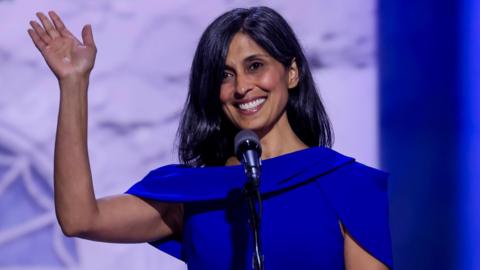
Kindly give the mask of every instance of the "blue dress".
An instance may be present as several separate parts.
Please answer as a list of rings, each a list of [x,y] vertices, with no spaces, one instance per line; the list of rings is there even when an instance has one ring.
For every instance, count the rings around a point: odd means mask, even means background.
[[[262,161],[261,191],[263,202],[263,212],[261,230],[265,270],[296,269],[317,269],[336,270],[344,269],[343,238],[339,225],[340,221],[354,240],[368,252],[391,269],[392,265],[391,243],[388,220],[387,174],[361,164],[350,158],[324,147],[314,147]],[[166,239],[150,244],[186,262],[189,270],[206,269],[252,269],[252,239],[248,222],[248,209],[242,196],[242,189],[246,180],[241,166],[190,168],[179,165],[168,165],[151,171],[146,177],[129,189],[127,193],[141,197],[166,202],[184,202],[184,215],[183,234],[181,239]]]

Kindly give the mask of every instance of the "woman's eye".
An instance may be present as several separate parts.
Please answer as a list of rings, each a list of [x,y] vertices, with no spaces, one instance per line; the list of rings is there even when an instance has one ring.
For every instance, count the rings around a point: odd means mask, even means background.
[[[226,79],[230,79],[228,78],[234,77],[232,76],[234,75],[229,72],[225,72],[224,71],[223,76],[224,81]]]
[[[249,70],[253,71],[256,70],[262,66],[263,64],[259,62],[255,62],[253,63],[249,66]]]

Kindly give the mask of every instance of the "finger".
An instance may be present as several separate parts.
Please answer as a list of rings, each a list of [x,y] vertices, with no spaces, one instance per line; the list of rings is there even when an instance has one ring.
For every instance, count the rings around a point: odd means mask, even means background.
[[[40,20],[45,30],[52,39],[58,38],[60,35],[48,18],[42,13],[40,12],[39,11],[36,15]]]
[[[43,51],[47,45],[40,37],[36,32],[36,31],[32,29],[28,29],[28,33],[30,36],[33,42],[37,49],[41,52],[43,52]]]
[[[65,37],[69,37],[72,38],[79,43],[81,42],[68,30],[63,22],[56,12],[52,11],[51,11],[48,13],[55,27],[60,34],[61,35]]]
[[[92,26],[89,24],[87,25],[85,25],[82,30],[82,36],[83,44],[90,47],[95,47],[95,44],[93,36]]]
[[[41,38],[43,42],[47,44],[51,42],[52,38],[47,34],[43,28],[38,22],[34,21],[30,21],[30,24],[37,35]]]

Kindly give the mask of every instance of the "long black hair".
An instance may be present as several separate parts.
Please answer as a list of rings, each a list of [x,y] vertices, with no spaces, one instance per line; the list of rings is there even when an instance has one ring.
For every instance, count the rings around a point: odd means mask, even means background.
[[[296,135],[308,146],[331,146],[333,138],[330,122],[317,92],[306,58],[294,33],[284,18],[271,8],[265,7],[253,7],[248,9],[239,8],[226,12],[211,23],[202,35],[195,53],[190,73],[189,91],[177,135],[179,139],[178,152],[180,162],[188,166],[217,166],[224,165],[227,159],[233,155],[233,138],[238,130],[225,115],[222,108],[219,96],[229,44],[234,35],[239,32],[245,33],[274,58],[286,67],[290,67],[292,60],[296,62],[299,72],[299,82],[295,89],[289,90],[289,96],[286,109],[289,122]]]

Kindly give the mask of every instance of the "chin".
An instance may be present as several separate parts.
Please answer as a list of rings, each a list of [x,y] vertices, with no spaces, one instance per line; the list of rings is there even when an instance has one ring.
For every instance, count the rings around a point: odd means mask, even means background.
[[[268,130],[270,130],[266,124],[262,123],[250,123],[248,124],[241,124],[237,126],[240,129],[247,129],[253,131],[260,137],[265,134],[266,134]]]

